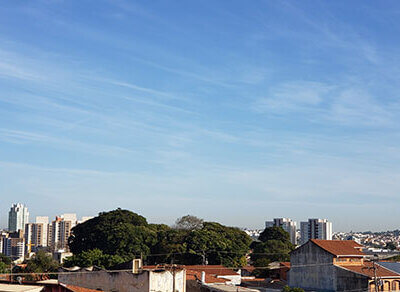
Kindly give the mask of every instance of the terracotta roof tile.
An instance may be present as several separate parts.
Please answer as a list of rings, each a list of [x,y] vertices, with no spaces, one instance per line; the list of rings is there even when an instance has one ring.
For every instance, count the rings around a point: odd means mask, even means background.
[[[236,275],[234,276],[240,275],[232,269],[227,268],[221,265],[187,265],[182,267],[195,271],[205,271],[207,275],[208,274],[219,276],[229,276]]]
[[[206,273],[205,278],[205,282],[209,284],[216,283],[225,283],[230,281],[230,280],[219,278],[215,277],[217,276],[211,275]],[[186,279],[189,280],[196,280],[201,281],[201,276],[202,272],[188,269],[187,271],[186,269]]]
[[[245,266],[240,269],[245,270],[249,272],[252,272],[257,268],[253,266]]]
[[[342,265],[336,267],[338,267],[346,269],[369,277],[369,278],[373,278],[374,276],[374,270],[372,269],[373,265],[371,262],[364,262],[364,265],[355,266],[349,265],[350,266]],[[385,268],[384,267],[377,264],[376,267],[377,267],[376,271],[377,275],[377,277],[395,277],[400,278],[400,274],[394,272]]]
[[[336,256],[365,256],[365,254],[360,250],[363,246],[354,241],[350,240],[323,240],[311,239],[310,241],[312,242],[323,249]]]
[[[71,291],[74,292],[98,292],[98,290],[90,289],[76,286],[70,285],[66,285],[66,288]]]

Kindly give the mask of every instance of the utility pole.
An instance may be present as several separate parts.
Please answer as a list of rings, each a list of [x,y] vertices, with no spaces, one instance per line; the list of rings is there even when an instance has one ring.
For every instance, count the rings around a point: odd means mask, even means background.
[[[176,265],[172,265],[173,282],[173,291],[171,292],[175,292],[176,288],[175,277],[176,279]]]
[[[375,260],[373,260],[373,264],[374,278],[375,288],[375,292],[378,292],[379,291],[378,287],[378,283],[381,281],[378,281],[377,274],[376,272],[377,268],[375,264]]]
[[[364,267],[363,269],[373,270],[374,276],[373,276],[374,278],[375,292],[379,292],[379,287],[381,284],[381,282],[377,275],[377,271],[378,267],[377,268],[376,262],[379,258],[375,253],[374,258],[372,261],[372,267]]]

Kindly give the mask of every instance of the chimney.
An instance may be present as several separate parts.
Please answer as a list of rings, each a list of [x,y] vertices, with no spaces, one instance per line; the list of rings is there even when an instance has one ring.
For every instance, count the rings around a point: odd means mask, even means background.
[[[140,259],[134,259],[132,263],[132,273],[137,274],[139,273],[142,268],[142,260]]]
[[[201,283],[203,284],[207,283],[205,282],[206,274],[203,270],[201,273]]]

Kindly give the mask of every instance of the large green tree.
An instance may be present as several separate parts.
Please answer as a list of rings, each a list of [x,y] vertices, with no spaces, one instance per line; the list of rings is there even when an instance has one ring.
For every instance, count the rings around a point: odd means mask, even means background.
[[[251,239],[245,232],[237,228],[229,227],[213,222],[205,222],[201,229],[192,231],[188,236],[186,240],[188,252],[187,261],[193,264],[199,264],[203,263],[206,257],[208,264],[220,264],[231,267],[238,267],[246,265],[246,254],[248,253]]]
[[[11,265],[11,259],[3,254],[1,252],[0,254],[0,274],[3,273],[9,273]]]
[[[27,261],[27,265],[24,271],[24,272],[35,273],[40,273],[53,272],[57,271],[57,270],[59,266],[58,262],[53,259],[52,256],[43,251],[38,251],[32,258]]]
[[[253,242],[251,246],[252,248],[251,260],[252,260],[254,266],[261,268],[256,271],[256,275],[261,275],[265,276],[267,267],[271,262],[278,261],[290,261],[290,253],[295,247],[290,241],[290,237],[288,233],[280,227],[269,227],[262,232],[259,237],[259,241]]]
[[[246,233],[237,228],[229,227],[213,222],[204,222],[196,217],[195,224],[191,224],[192,220],[187,224],[187,220],[192,218],[185,218],[184,223],[185,228],[174,228],[161,224],[148,224],[144,217],[126,210],[117,209],[113,211],[99,214],[99,216],[80,224],[73,228],[69,243],[70,249],[75,255],[66,261],[66,265],[90,266],[95,265],[106,268],[117,262],[130,260],[141,255],[148,264],[172,263],[183,264],[201,264],[206,261],[210,264],[220,264],[232,267],[239,267],[246,264],[246,255],[249,250],[251,239]]]
[[[150,253],[150,247],[155,244],[157,231],[154,227],[148,224],[145,218],[135,213],[125,210],[118,209],[113,211],[100,213],[100,215],[74,227],[69,241],[70,250],[75,254],[97,249],[108,255],[117,255],[127,260],[142,255],[144,256]]]
[[[188,231],[199,229],[203,228],[204,220],[199,218],[195,216],[190,215],[186,215],[177,219],[174,226],[175,229],[186,230],[190,230]]]
[[[125,262],[123,258],[117,255],[112,255],[104,254],[100,249],[95,249],[93,250],[85,251],[67,258],[64,262],[64,267],[74,267],[72,266],[86,267],[95,266],[106,269]]]

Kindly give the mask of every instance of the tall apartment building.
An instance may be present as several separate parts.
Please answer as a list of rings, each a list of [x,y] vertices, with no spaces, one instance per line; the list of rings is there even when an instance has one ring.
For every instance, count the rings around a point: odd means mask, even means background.
[[[8,228],[9,232],[15,232],[19,230],[20,230],[24,231],[25,227],[25,226],[29,221],[29,213],[27,207],[26,208],[23,204],[17,203],[19,204],[13,204],[9,212]]]
[[[27,247],[27,252],[36,252],[39,248],[48,246],[48,235],[49,217],[36,217],[36,223],[30,223],[26,224],[25,233],[25,240]]]
[[[310,219],[306,222],[301,222],[301,242],[302,244],[306,243],[309,239],[315,239],[332,240],[332,223],[330,222],[326,219]]]
[[[274,218],[273,221],[266,221],[265,224],[266,228],[271,227],[282,227],[285,231],[289,233],[290,237],[290,241],[295,245],[297,244],[296,231],[296,222],[295,222],[288,218]]]
[[[49,233],[49,239],[50,245],[53,251],[63,249],[67,252],[69,250],[68,243],[68,239],[71,234],[71,230],[77,223],[77,218],[76,214],[64,214],[58,217],[58,215],[55,220],[51,223]]]
[[[20,232],[8,233],[3,233],[0,235],[1,249],[2,247],[1,252],[5,255],[12,258],[12,259],[16,259],[23,258],[25,253],[25,242],[23,236],[22,230],[18,231]]]

